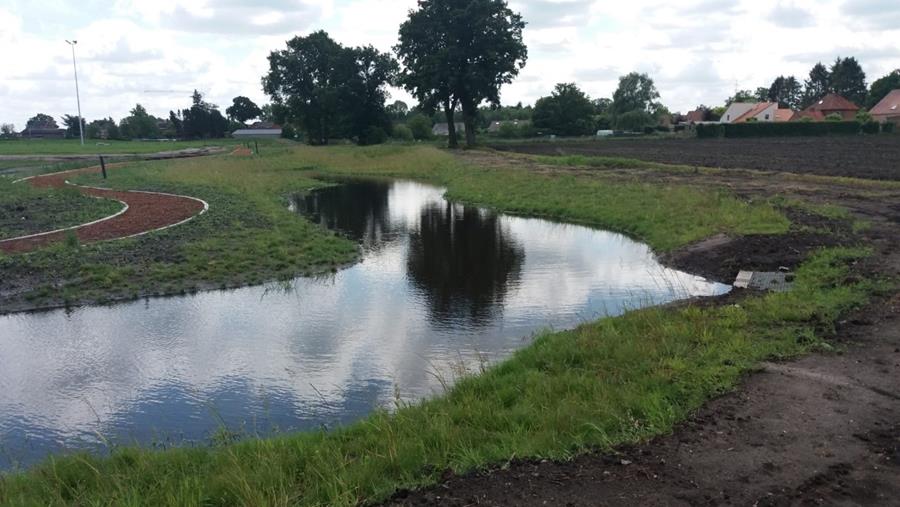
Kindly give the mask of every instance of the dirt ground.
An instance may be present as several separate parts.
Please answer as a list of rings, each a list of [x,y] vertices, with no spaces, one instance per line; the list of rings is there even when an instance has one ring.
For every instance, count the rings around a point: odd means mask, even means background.
[[[496,143],[490,147],[498,150],[541,155],[575,155],[624,157],[656,162],[718,168],[733,168],[892,180],[900,180],[900,135],[876,135],[872,136],[846,136],[799,138],[722,139],[610,139],[595,141],[526,142],[518,143]]]
[[[440,485],[421,491],[399,491],[387,505],[747,505],[770,506],[807,505],[900,505],[900,294],[895,294],[845,318],[832,340],[839,352],[814,354],[792,362],[763,364],[758,372],[749,375],[735,392],[711,401],[670,435],[612,453],[587,454],[569,462],[517,461],[498,469],[461,476],[448,475]],[[738,268],[796,267],[811,249],[828,244],[863,241],[876,252],[872,260],[859,267],[868,276],[900,276],[900,187],[874,183],[860,185],[817,178],[783,175],[772,177],[746,171],[725,171],[714,174],[633,170],[604,170],[605,175],[614,178],[665,180],[704,187],[726,187],[749,199],[778,194],[847,207],[857,217],[867,220],[872,226],[855,237],[847,225],[798,211],[791,217],[799,229],[789,236],[744,238],[714,237],[666,257],[666,263],[730,283]],[[527,159],[472,151],[461,156],[483,166],[512,166],[535,171],[580,171],[543,166]],[[810,232],[829,228],[830,234]]]

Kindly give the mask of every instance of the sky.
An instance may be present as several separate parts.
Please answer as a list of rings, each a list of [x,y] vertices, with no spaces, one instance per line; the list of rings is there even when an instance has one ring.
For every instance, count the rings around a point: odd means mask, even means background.
[[[261,105],[267,102],[259,81],[267,69],[268,52],[283,48],[287,39],[323,28],[340,43],[351,46],[371,44],[386,52],[396,43],[398,27],[417,0],[41,0],[0,0],[0,123],[13,123],[21,130],[28,118],[41,111],[57,118],[76,112],[71,48],[65,41],[75,39],[83,116],[89,120],[110,116],[120,119],[138,102],[158,117],[188,106],[194,88],[224,109],[237,94],[247,96]],[[549,93],[557,82],[575,82],[593,98],[612,96],[619,76],[632,71],[646,72],[654,79],[664,104],[671,110],[685,112],[700,104],[719,105],[738,88],[749,89],[768,85],[777,75],[805,76],[816,61],[831,62],[838,56],[856,56],[871,81],[900,67],[900,0],[579,0],[509,0],[510,7],[521,13],[528,24],[524,35],[529,51],[528,63],[516,80],[502,89],[503,104],[530,103]],[[392,98],[414,103],[405,91],[391,89]]]

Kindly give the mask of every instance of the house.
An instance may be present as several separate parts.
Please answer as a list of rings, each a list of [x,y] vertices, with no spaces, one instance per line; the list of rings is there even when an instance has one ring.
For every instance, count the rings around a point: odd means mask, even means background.
[[[843,120],[848,121],[854,120],[861,108],[852,102],[841,96],[834,93],[830,93],[809,107],[795,115],[794,120],[799,120],[805,118],[809,118],[815,121],[824,121],[829,115],[836,114],[840,115]]]
[[[510,125],[517,128],[529,126],[532,122],[528,120],[505,120],[503,121],[495,121],[491,123],[487,129],[489,133],[498,133],[503,125]]]
[[[732,103],[722,116],[719,123],[741,123],[750,121],[769,122],[783,122],[790,121],[795,113],[793,110],[780,108],[778,104],[774,102],[760,102],[756,103]]]
[[[282,128],[278,127],[279,128],[251,128],[239,129],[233,132],[232,133],[232,137],[242,139],[252,139],[275,138],[281,138],[282,134]]]
[[[683,122],[689,124],[695,124],[704,122],[706,117],[706,111],[702,109],[698,109],[689,112],[684,118]]]
[[[29,127],[22,131],[20,135],[22,138],[31,139],[64,139],[66,136],[66,130],[58,128],[38,127]]]
[[[869,112],[875,121],[884,122],[888,122],[900,124],[900,89],[895,89],[886,96],[873,108]]]
[[[449,124],[445,122],[446,123],[436,123],[433,127],[432,134],[436,136],[449,136]],[[465,129],[464,123],[460,122],[455,122],[455,128],[457,135],[462,135]]]

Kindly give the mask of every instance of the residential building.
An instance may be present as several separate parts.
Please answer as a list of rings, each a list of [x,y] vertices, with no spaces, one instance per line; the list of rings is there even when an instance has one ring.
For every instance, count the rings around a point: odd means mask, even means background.
[[[875,121],[884,122],[888,122],[900,124],[900,89],[895,89],[886,96],[873,108],[869,112]]]
[[[31,139],[64,139],[66,136],[66,130],[59,128],[35,127],[31,127],[24,130],[20,134],[22,138]]]
[[[436,136],[449,136],[449,124],[445,122],[443,123],[436,123],[433,127],[432,134]],[[455,129],[458,136],[463,136],[465,129],[464,123],[460,122],[455,122]]]
[[[528,126],[531,124],[531,120],[505,120],[501,121],[495,121],[491,123],[487,129],[489,133],[497,133],[503,125],[511,125],[518,128]]]
[[[822,121],[832,114],[839,114],[843,120],[848,121],[854,120],[861,108],[852,102],[837,94],[830,93],[809,107],[794,116],[794,120],[799,120],[805,118],[809,118],[815,121]]]
[[[795,114],[793,110],[789,109],[779,108],[778,104],[774,102],[760,102],[756,103],[734,103],[730,105],[721,118],[719,123],[741,123],[750,121],[769,122],[783,122],[790,121]]]

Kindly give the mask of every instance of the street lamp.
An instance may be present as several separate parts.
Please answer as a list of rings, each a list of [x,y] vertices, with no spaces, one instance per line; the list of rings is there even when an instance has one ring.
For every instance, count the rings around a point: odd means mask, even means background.
[[[84,121],[82,115],[80,105],[80,96],[78,82],[77,68],[75,56],[75,45],[77,44],[77,40],[71,40],[73,41],[65,40],[71,46],[72,50],[73,67],[76,87],[76,96],[78,113],[79,129],[81,145],[84,146],[84,138],[83,125]]]

